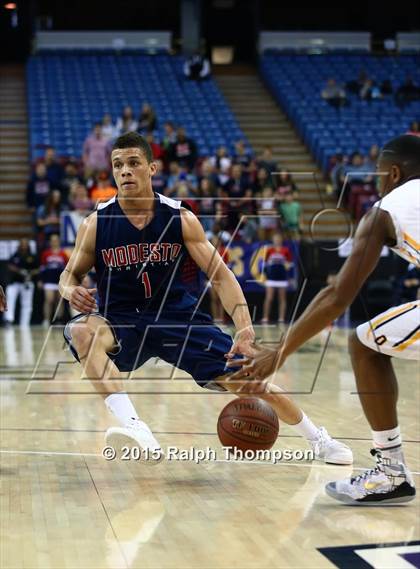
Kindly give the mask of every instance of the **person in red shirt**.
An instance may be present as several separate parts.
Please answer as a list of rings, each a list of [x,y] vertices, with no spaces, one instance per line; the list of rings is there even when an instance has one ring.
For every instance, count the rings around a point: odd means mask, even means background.
[[[264,271],[267,278],[265,282],[265,299],[264,303],[262,324],[267,324],[269,321],[270,313],[276,288],[278,292],[279,312],[278,323],[285,323],[285,318],[287,306],[287,298],[286,296],[288,284],[288,279],[287,272],[292,263],[292,254],[289,248],[283,245],[283,240],[281,234],[277,233],[273,237],[273,245],[267,248],[264,260],[265,262]]]
[[[49,248],[43,251],[41,255],[40,279],[40,285],[44,292],[44,317],[43,326],[49,326],[55,307],[60,300],[59,289],[58,285],[60,276],[64,269],[68,261],[68,256],[61,247],[59,235],[53,234],[50,238]],[[58,305],[56,317],[61,319],[62,315],[63,302]]]

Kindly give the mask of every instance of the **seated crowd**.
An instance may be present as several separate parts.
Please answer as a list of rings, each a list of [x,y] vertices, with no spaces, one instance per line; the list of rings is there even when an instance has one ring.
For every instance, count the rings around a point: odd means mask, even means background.
[[[354,152],[349,156],[339,153],[332,158],[329,173],[329,183],[327,187],[330,192],[334,194],[341,206],[348,210],[357,223],[366,212],[379,198],[377,190],[379,180],[376,171],[376,164],[379,154],[379,145],[373,145],[365,157],[359,150]],[[415,121],[410,126],[408,130],[409,134],[420,136],[419,122]]]
[[[341,107],[350,105],[352,96],[368,102],[389,98],[393,97],[396,105],[402,108],[411,102],[420,99],[420,87],[416,85],[412,77],[406,77],[405,82],[394,89],[393,85],[388,78],[380,83],[373,78],[368,76],[364,70],[361,70],[358,77],[344,85],[338,84],[335,78],[329,78],[321,92],[321,97],[330,105],[338,109]]]

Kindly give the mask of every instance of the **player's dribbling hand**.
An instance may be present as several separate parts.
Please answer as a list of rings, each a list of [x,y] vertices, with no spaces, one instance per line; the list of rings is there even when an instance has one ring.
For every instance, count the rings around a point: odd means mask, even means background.
[[[6,296],[5,294],[2,286],[0,286],[0,312],[8,311],[7,310],[7,305]]]
[[[76,286],[73,290],[70,297],[69,301],[71,307],[80,312],[85,313],[89,313],[94,312],[98,310],[98,308],[95,297],[97,290],[96,288],[90,288],[90,289],[80,286]]]
[[[237,332],[235,336],[233,344],[229,352],[224,356],[229,360],[233,359],[235,355],[242,355],[250,357],[254,355],[255,351],[253,346],[255,341],[255,332],[251,326]]]
[[[254,354],[250,357],[246,357],[241,360],[232,360],[227,363],[227,367],[241,367],[241,369],[233,373],[230,379],[233,380],[237,380],[246,379],[250,381],[261,382],[268,377],[272,375],[275,371],[279,369],[284,362],[284,360],[280,351],[254,344],[253,347]]]

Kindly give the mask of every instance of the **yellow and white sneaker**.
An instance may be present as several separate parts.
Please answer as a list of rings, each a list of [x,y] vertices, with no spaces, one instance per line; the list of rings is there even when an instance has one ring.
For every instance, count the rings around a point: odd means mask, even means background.
[[[343,480],[329,483],[325,488],[327,494],[336,500],[349,505],[362,506],[377,506],[399,504],[411,501],[415,498],[416,491],[410,471],[403,463],[382,457],[380,451],[373,449],[370,454],[376,457],[377,464],[374,469],[368,470],[358,476]]]

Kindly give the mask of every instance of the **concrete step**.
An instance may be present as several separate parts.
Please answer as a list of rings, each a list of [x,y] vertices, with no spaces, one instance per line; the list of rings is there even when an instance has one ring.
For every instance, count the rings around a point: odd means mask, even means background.
[[[13,215],[17,215],[21,217],[28,217],[28,211],[26,205],[21,201],[18,203],[9,203],[1,202],[1,207],[2,217],[6,212],[7,216],[6,215],[5,219],[9,219],[9,212],[13,213]]]
[[[17,214],[12,211],[13,212],[6,212],[6,211],[2,213],[2,225],[12,225],[22,223],[26,223],[30,221],[30,217],[29,213],[24,212],[21,214]]]
[[[2,173],[8,172],[25,173],[25,175],[28,171],[27,165],[23,162],[21,158],[19,158],[15,160],[7,160],[5,164],[1,163],[1,167],[0,178]]]
[[[26,174],[22,172],[23,173],[9,172],[4,172],[0,170],[0,185],[4,182],[21,182],[25,184],[26,184],[27,181],[29,176],[29,167]]]

